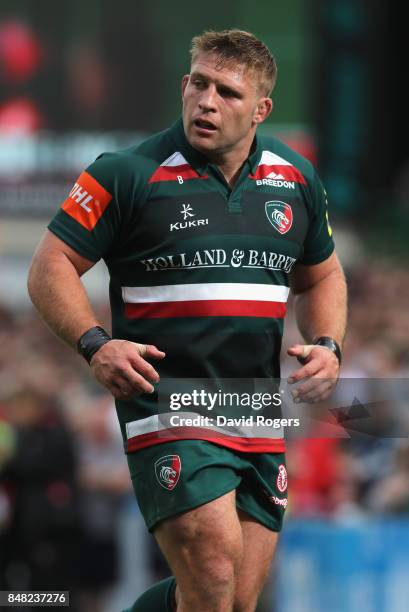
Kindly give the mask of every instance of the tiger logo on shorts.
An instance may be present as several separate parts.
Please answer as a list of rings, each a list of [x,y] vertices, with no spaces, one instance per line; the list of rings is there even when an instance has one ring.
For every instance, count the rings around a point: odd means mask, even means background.
[[[167,455],[162,457],[155,462],[155,474],[158,481],[161,486],[169,491],[173,490],[178,483],[181,471],[181,460],[179,455]]]

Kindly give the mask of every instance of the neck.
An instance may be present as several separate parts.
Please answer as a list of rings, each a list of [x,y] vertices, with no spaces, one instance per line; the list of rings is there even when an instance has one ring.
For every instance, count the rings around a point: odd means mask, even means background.
[[[241,162],[233,163],[229,163],[228,161],[217,163],[216,161],[215,164],[219,169],[225,178],[230,187],[233,187],[237,180],[240,174],[241,169],[244,163],[248,156],[239,161]]]
[[[229,168],[224,165],[219,164],[215,163],[215,164],[225,178],[227,184],[232,188],[233,188],[240,174],[241,168],[242,166],[239,167]]]
[[[217,166],[225,178],[227,182],[232,188],[240,175],[241,168],[247,159],[250,151],[248,150],[246,154],[239,157],[235,155],[232,159],[228,156],[224,156],[217,158],[211,159],[212,163]]]
[[[254,135],[253,133],[251,140],[247,141],[239,146],[237,146],[232,150],[209,156],[211,162],[217,166],[224,176],[228,184],[233,187],[239,176],[242,166],[249,156],[252,150],[252,146],[254,141]]]

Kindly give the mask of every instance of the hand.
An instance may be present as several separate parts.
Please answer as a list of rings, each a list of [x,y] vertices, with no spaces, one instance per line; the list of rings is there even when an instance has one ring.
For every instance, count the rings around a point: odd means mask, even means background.
[[[302,360],[303,366],[291,374],[287,381],[291,384],[307,379],[307,381],[292,391],[294,402],[305,402],[312,403],[321,401],[328,398],[336,384],[339,374],[340,365],[337,357],[329,348],[317,345],[294,345],[288,349],[287,353]]]
[[[94,374],[98,381],[109,390],[116,399],[128,400],[134,393],[154,393],[154,388],[152,384],[159,381],[159,374],[145,358],[159,360],[165,358],[165,353],[159,350],[154,345],[146,345],[123,340],[111,340],[102,346],[93,356],[90,364]]]

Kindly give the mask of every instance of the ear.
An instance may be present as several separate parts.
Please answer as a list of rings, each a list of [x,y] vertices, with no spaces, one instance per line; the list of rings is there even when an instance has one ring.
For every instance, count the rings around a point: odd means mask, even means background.
[[[189,74],[182,76],[182,84],[181,82],[182,90],[182,99],[183,99],[185,91],[186,88],[189,80],[190,76]]]
[[[271,112],[273,107],[273,103],[271,99],[272,98],[264,97],[259,100],[256,108],[254,113],[253,120],[254,124],[259,124],[265,121],[265,119],[269,116]]]

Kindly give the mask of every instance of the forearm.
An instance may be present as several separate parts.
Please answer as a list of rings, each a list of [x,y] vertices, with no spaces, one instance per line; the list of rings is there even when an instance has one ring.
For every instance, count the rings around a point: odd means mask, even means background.
[[[92,266],[93,262],[81,258],[70,249],[66,254],[57,243],[57,248],[47,248],[41,245],[34,256],[28,279],[28,288],[31,299],[42,317],[53,332],[72,347],[76,348],[78,339],[89,329],[100,324],[95,316],[79,276]],[[154,389],[152,383],[159,381],[159,375],[150,363],[144,359],[163,359],[166,354],[151,345],[145,345],[123,340],[113,340],[101,346],[91,358],[91,369],[98,381],[118,399],[128,399],[133,393],[152,393]],[[52,245],[57,242],[49,235],[45,242]]]
[[[347,306],[347,294],[345,278],[341,269],[336,269],[316,284],[295,296],[295,310],[298,327],[306,342],[310,343],[316,338],[322,336],[329,336],[335,339],[341,346],[345,335]]]
[[[76,344],[80,336],[91,327],[100,325],[93,311],[84,287],[76,269],[69,259],[62,253],[49,253],[47,257],[35,256],[30,271],[28,282],[29,294],[33,303],[46,323],[55,334],[72,347],[76,349]]]

